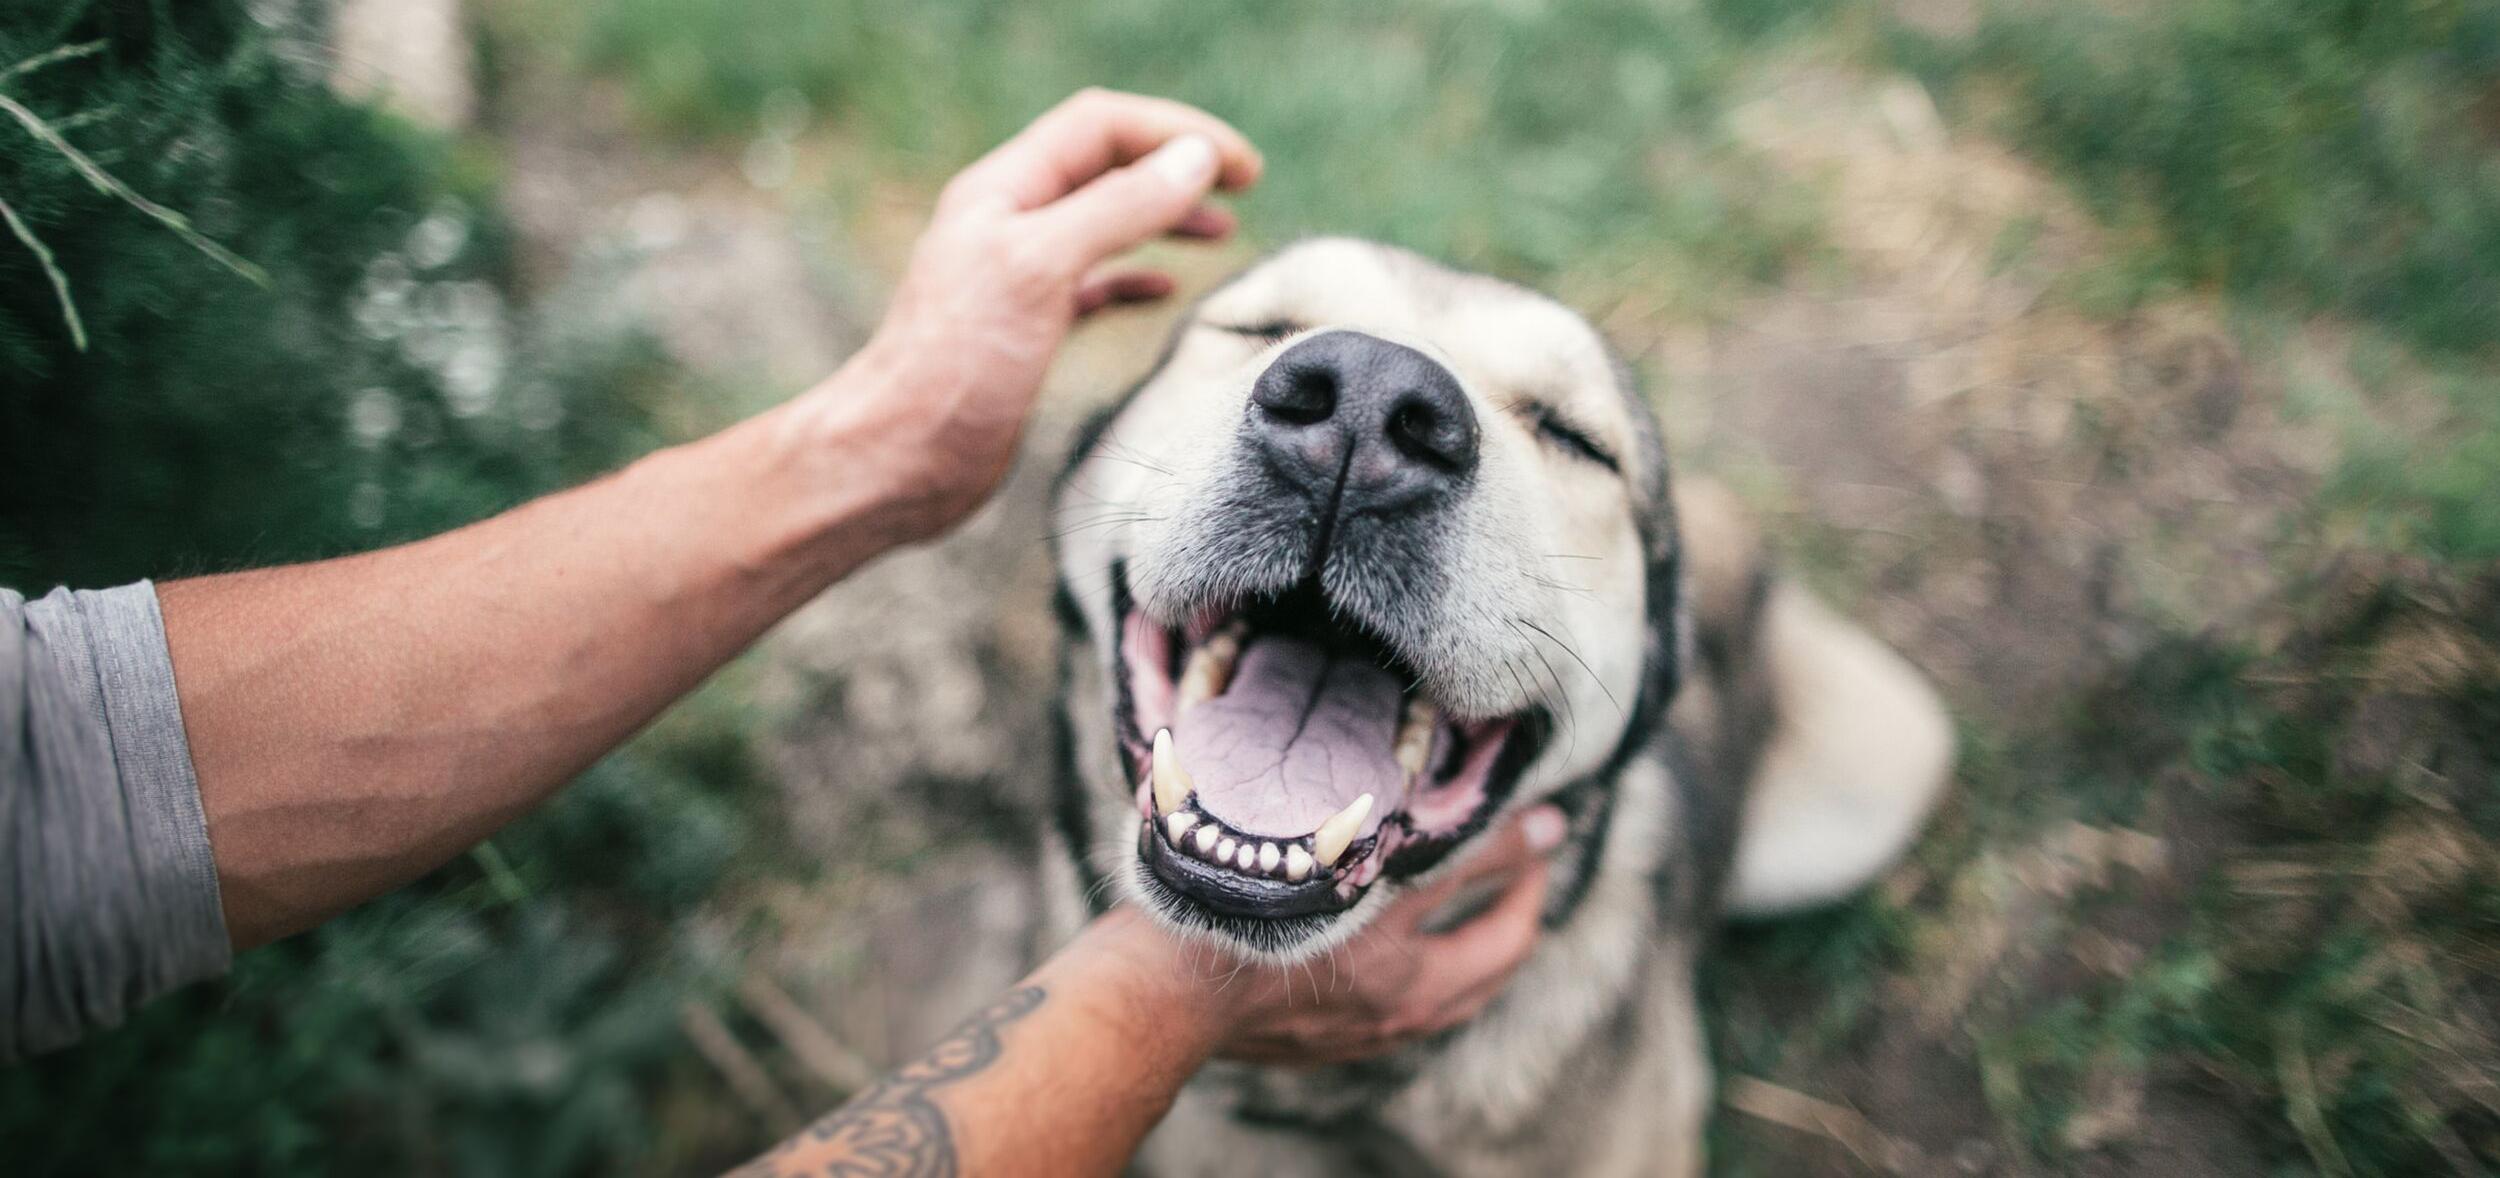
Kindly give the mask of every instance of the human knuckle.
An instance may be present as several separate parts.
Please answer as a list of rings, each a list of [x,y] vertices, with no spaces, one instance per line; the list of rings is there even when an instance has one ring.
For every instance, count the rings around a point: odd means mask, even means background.
[[[1024,291],[1061,284],[1069,275],[1071,269],[1065,262],[1062,251],[1053,244],[1037,236],[1029,234],[1010,236],[998,243],[992,252],[997,259],[1003,279],[1013,288]]]

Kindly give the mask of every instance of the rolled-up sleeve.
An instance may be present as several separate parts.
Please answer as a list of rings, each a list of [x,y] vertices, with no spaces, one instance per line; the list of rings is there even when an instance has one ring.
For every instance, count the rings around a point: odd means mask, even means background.
[[[144,582],[104,591],[58,590],[36,602],[0,589],[0,857],[0,1062],[66,1045],[92,1029],[116,1025],[135,1007],[179,986],[224,973],[231,959],[205,821],[154,587]]]

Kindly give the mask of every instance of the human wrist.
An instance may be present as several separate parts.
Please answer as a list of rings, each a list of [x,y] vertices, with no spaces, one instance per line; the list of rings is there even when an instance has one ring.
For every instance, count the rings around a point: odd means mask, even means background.
[[[943,363],[928,362],[933,349],[898,341],[890,324],[837,371],[773,413],[776,439],[791,464],[821,495],[827,529],[870,537],[882,548],[935,539],[977,504],[988,485],[976,477],[982,462],[979,448],[957,434],[969,400],[964,374]]]
[[[1196,1063],[1210,1057],[1246,1016],[1241,987],[1229,986],[1235,971],[1202,952],[1194,952],[1143,912],[1123,907],[1099,917],[1062,956],[1102,982],[1105,1017],[1115,1023],[1124,1037],[1168,1046]]]
[[[702,444],[720,443],[719,465],[754,490],[750,497],[774,519],[777,538],[793,552],[844,571],[885,550],[925,539],[935,530],[928,521],[931,481],[922,463],[917,424],[894,393],[903,378],[879,358],[865,352],[795,398]]]

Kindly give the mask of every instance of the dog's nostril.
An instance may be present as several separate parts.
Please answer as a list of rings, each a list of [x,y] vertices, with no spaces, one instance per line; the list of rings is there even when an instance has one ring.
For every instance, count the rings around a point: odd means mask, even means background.
[[[1470,431],[1459,426],[1427,397],[1410,395],[1396,407],[1385,424],[1385,430],[1392,444],[1408,458],[1446,468],[1463,467],[1472,451]]]
[[[1295,366],[1283,375],[1283,379],[1261,380],[1254,391],[1254,400],[1268,416],[1293,425],[1308,425],[1327,420],[1335,411],[1338,398],[1338,383],[1335,373],[1325,366]]]
[[[1244,422],[1248,441],[1265,466],[1299,491],[1359,512],[1417,501],[1459,487],[1477,462],[1478,427],[1464,391],[1451,371],[1415,349],[1360,332],[1340,330],[1310,336],[1288,347],[1253,383]]]

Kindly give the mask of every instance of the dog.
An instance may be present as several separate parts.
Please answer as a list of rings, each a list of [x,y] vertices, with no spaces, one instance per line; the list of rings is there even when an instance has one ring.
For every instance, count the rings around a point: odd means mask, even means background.
[[[1140,1155],[1146,1170],[1172,1175],[1697,1173],[1712,1081],[1693,989],[1695,960],[1719,920],[1822,904],[1868,882],[1914,839],[1951,770],[1952,729],[1931,687],[1901,658],[1770,569],[1759,536],[1721,488],[1671,480],[1659,425],[1631,372],[1580,314],[1535,291],[1371,242],[1321,237],[1253,263],[1186,311],[1150,372],[1081,436],[1052,503],[1064,643],[1051,899],[1066,930],[1115,897],[1242,956],[1316,967],[1397,893],[1428,879],[1506,813],[1551,800],[1568,815],[1538,947],[1496,1000],[1466,1027],[1376,1061],[1303,1070],[1217,1063],[1192,1082]]]

